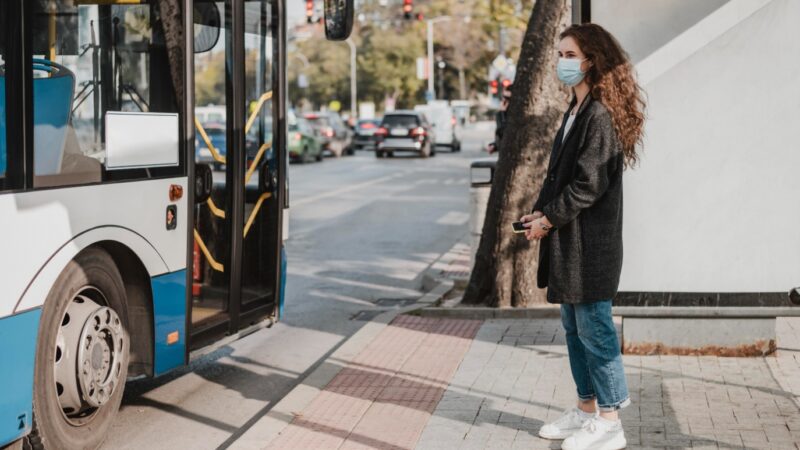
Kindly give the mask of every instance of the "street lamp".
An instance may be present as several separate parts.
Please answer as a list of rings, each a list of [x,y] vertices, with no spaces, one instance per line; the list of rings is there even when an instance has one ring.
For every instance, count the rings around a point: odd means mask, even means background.
[[[356,118],[358,117],[357,106],[357,84],[356,80],[357,68],[357,50],[355,45],[349,37],[346,41],[350,48],[350,58],[351,72],[350,76],[351,86],[351,117]]]
[[[435,23],[452,20],[454,16],[441,16],[433,18],[427,19],[427,42],[428,76],[428,92],[432,99],[436,99],[436,93],[434,89],[434,71],[433,42],[434,38],[433,27]],[[470,22],[471,18],[470,16],[462,16],[462,19],[466,25]]]

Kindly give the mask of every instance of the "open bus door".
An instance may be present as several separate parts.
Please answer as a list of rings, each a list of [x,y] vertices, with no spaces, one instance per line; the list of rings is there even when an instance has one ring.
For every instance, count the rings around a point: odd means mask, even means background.
[[[282,209],[285,190],[280,189],[285,173],[284,138],[285,118],[283,113],[283,59],[279,45],[285,38],[283,2],[275,0],[253,1],[229,0],[221,2],[195,2],[196,14],[207,16],[195,29],[212,26],[215,15],[219,17],[219,37],[194,55],[195,107],[199,109],[221,104],[219,117],[195,121],[195,176],[199,183],[210,181],[208,196],[200,195],[195,202],[191,255],[191,349],[198,348],[276,314],[280,296]]]
[[[190,316],[187,325],[191,335],[189,350],[199,349],[225,335],[234,335],[244,329],[279,313],[285,274],[285,257],[282,246],[284,207],[288,206],[287,185],[285,81],[286,41],[286,2],[281,0],[230,0],[214,2],[197,0],[195,4],[195,44],[206,48],[196,48],[194,57],[195,109],[224,105],[224,117],[204,122],[195,119],[195,153],[188,158],[195,161],[195,184],[211,181],[195,201],[190,259]],[[352,30],[354,11],[353,0],[324,0],[326,38],[333,40],[345,40]],[[216,22],[219,34],[204,32],[203,28],[214,27]]]

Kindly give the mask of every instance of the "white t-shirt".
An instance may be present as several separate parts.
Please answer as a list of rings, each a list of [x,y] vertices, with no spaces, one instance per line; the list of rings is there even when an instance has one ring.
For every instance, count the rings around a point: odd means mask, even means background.
[[[567,119],[565,126],[564,131],[562,138],[562,143],[563,143],[568,134],[570,129],[574,122],[576,115],[570,114]]]

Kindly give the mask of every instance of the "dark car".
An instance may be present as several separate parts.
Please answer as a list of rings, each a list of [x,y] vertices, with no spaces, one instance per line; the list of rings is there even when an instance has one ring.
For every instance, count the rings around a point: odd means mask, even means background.
[[[336,157],[339,157],[346,153],[352,155],[354,151],[352,145],[353,131],[349,129],[339,115],[333,112],[316,112],[307,114],[304,117],[310,124],[321,141],[324,149]]]
[[[385,114],[380,126],[376,133],[376,157],[393,156],[395,151],[408,151],[417,153],[424,158],[435,155],[435,136],[432,127],[421,112],[407,110],[409,111],[397,111]]]
[[[355,126],[355,134],[353,142],[353,146],[355,150],[366,149],[373,150],[375,147],[375,134],[381,124],[381,120],[375,119],[364,119],[357,122]]]

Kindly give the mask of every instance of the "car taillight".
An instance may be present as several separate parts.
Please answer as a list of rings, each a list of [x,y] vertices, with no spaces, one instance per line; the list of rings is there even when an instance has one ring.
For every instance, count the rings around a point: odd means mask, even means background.
[[[426,130],[422,127],[419,127],[415,128],[410,131],[410,135],[414,137],[424,136],[428,135],[427,134]]]
[[[384,137],[388,135],[388,129],[384,127],[381,127],[376,130],[375,135],[380,137]]]

